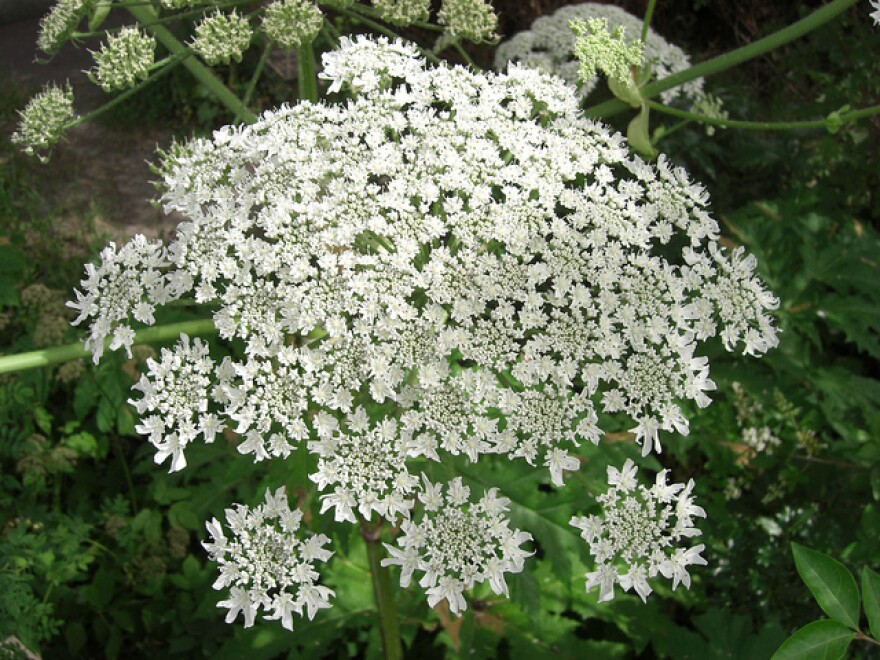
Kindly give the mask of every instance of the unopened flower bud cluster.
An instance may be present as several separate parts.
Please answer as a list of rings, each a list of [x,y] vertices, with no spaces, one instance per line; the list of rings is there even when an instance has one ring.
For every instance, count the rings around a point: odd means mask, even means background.
[[[80,22],[86,14],[89,8],[86,0],[58,0],[41,20],[37,41],[38,48],[45,53],[52,55],[59,50],[62,45],[68,41]]]
[[[626,43],[637,42],[641,37],[643,20],[613,5],[589,2],[581,4],[565,6],[550,16],[542,16],[536,19],[529,30],[518,33],[497,48],[495,58],[495,68],[502,71],[511,61],[558,75],[572,86],[579,86],[581,95],[586,96],[595,88],[599,78],[593,77],[581,80],[579,60],[575,52],[576,36],[570,26],[572,20],[588,23],[590,19],[605,19],[610,32],[622,27]],[[655,78],[663,78],[689,68],[691,64],[688,55],[680,48],[670,43],[650,28],[644,43],[644,60]],[[703,80],[700,78],[661,93],[660,97],[664,103],[671,103],[679,94],[692,99],[703,87]]]
[[[99,51],[91,51],[95,59],[96,67],[89,72],[90,78],[107,92],[118,91],[128,89],[147,77],[153,64],[156,45],[155,39],[135,27],[124,27],[116,34],[109,34],[106,42]]]
[[[238,450],[256,460],[285,459],[302,444],[318,458],[313,478],[337,520],[378,517],[402,521],[399,558],[408,574],[419,569],[432,603],[446,598],[453,610],[463,609],[463,590],[482,580],[504,593],[503,573],[521,570],[527,533],[507,529],[506,500],[490,489],[475,504],[460,481],[434,485],[423,470],[446,455],[462,455],[475,462],[498,455],[543,467],[557,487],[579,466],[584,443],[600,443],[599,413],[628,416],[644,453],[660,450],[659,431],[688,432],[681,402],[710,403],[708,358],[697,355],[703,341],[718,335],[726,348],[759,355],[777,342],[770,312],[777,303],[754,274],[754,258],[721,249],[705,191],[662,157],[652,166],[629,152],[622,136],[580,116],[573,92],[554,77],[513,65],[506,74],[478,73],[462,67],[428,67],[414,46],[361,37],[324,56],[323,74],[333,90],[349,90],[355,98],[338,105],[304,103],[266,113],[254,125],[227,128],[175,148],[163,165],[162,204],[187,217],[169,246],[139,238],[120,249],[107,248],[77,293],[78,321],[91,321],[89,346],[98,357],[108,336],[116,348],[131,346],[130,317],[150,325],[155,307],[186,294],[210,308],[221,340],[239,345],[236,356],[214,362],[203,344],[185,338],[148,365],[133,401],[144,418],[140,427],[174,471],[184,467],[186,444],[230,430],[240,438]],[[677,568],[658,561],[656,571],[678,575]],[[688,503],[692,486],[672,492]],[[426,509],[418,523],[411,511]]]
[[[244,51],[249,47],[252,36],[252,31],[247,19],[237,14],[235,10],[228,13],[224,13],[218,10],[213,14],[206,17],[195,27],[194,37],[189,46],[209,65],[228,64],[233,61],[240,62]]]
[[[323,14],[315,3],[310,0],[277,0],[266,6],[262,22],[262,27],[267,36],[284,49],[294,49],[305,43],[310,43],[318,35],[323,23]]]
[[[30,99],[24,110],[19,111],[20,119],[18,127],[11,137],[12,142],[20,145],[28,155],[42,154],[52,148],[61,138],[68,125],[75,120],[76,116],[73,105],[73,94],[69,84],[62,87],[50,83],[38,94]]]

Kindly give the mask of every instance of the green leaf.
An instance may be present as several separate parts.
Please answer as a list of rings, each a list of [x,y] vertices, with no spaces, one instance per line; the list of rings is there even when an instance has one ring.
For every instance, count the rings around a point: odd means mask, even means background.
[[[845,626],[835,621],[822,619],[808,624],[799,630],[782,644],[770,660],[835,660],[842,658],[855,634]]]
[[[862,571],[861,578],[863,603],[868,622],[870,632],[876,638],[880,638],[880,576],[868,567],[864,566]]]
[[[803,580],[824,612],[832,619],[854,629],[858,628],[859,610],[859,594],[855,579],[845,566],[829,556],[792,542],[791,546],[797,570]]]
[[[88,23],[89,31],[93,32],[98,30],[111,10],[112,4],[112,0],[98,0],[95,4]]]

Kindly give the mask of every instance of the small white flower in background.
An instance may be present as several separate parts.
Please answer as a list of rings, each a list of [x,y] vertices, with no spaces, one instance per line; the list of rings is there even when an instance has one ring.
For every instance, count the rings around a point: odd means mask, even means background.
[[[418,496],[424,507],[424,513],[418,522],[407,519],[400,525],[403,533],[397,540],[397,546],[385,545],[391,556],[380,561],[383,566],[396,565],[401,567],[400,583],[403,588],[409,586],[414,571],[424,572],[418,584],[427,590],[429,607],[445,599],[453,613],[458,613],[468,608],[462,592],[476,584],[488,581],[493,591],[500,595],[509,595],[504,573],[517,573],[522,570],[525,559],[533,554],[520,548],[521,544],[532,540],[531,535],[518,529],[512,531],[505,516],[510,499],[497,496],[497,488],[490,488],[477,503],[469,502],[470,490],[458,477],[446,484],[433,484],[423,474],[424,488]]]
[[[631,69],[640,67],[644,61],[644,45],[637,39],[628,43],[624,38],[625,28],[620,26],[614,28],[610,33],[607,18],[591,18],[585,23],[577,18],[569,24],[577,37],[573,52],[580,62],[580,79],[586,81],[594,78],[599,71],[609,78],[622,82],[627,82],[632,78]]]
[[[880,0],[870,0],[871,8],[875,10],[868,15],[873,19],[876,26],[880,26]]]
[[[723,109],[723,103],[722,99],[706,93],[701,92],[693,98],[691,109],[693,113],[705,116],[711,119],[727,120],[729,117],[729,113]],[[711,124],[706,124],[705,127],[706,135],[713,136],[717,127]],[[722,125],[721,128],[727,128]]]
[[[16,131],[12,134],[11,141],[22,146],[23,150],[29,155],[33,155],[50,150],[62,137],[66,128],[76,117],[73,105],[73,93],[68,83],[63,88],[50,82],[41,92],[30,99],[24,110],[19,111],[20,121]],[[48,160],[47,156],[40,155],[41,160]]]
[[[235,10],[229,13],[224,13],[218,10],[213,14],[204,18],[195,28],[195,34],[190,46],[208,65],[228,64],[232,61],[240,62],[243,54],[250,44],[252,32],[247,19],[237,14]]]
[[[108,92],[128,89],[147,77],[153,63],[156,44],[154,37],[142,32],[137,27],[124,27],[116,34],[109,34],[106,42],[102,46],[100,51],[92,51],[96,64],[95,68],[88,72],[91,80]]]
[[[323,24],[323,14],[315,3],[310,0],[276,0],[265,7],[262,24],[262,28],[266,35],[281,47],[290,50],[313,41],[320,31]]]
[[[576,36],[569,26],[572,20],[587,21],[591,18],[606,19],[610,30],[620,27],[624,28],[626,42],[640,40],[643,22],[642,18],[633,15],[614,5],[589,2],[581,4],[564,6],[552,15],[539,17],[528,30],[517,34],[497,47],[494,66],[498,70],[505,70],[509,62],[515,62],[560,76],[570,85],[579,86],[580,94],[585,97],[595,88],[598,78],[580,81],[580,64],[575,54]],[[644,45],[645,62],[650,67],[653,78],[663,78],[691,67],[690,59],[682,49],[668,42],[653,30],[649,29]],[[670,103],[680,94],[691,99],[702,89],[704,81],[700,78],[661,93],[660,97],[664,103]]]
[[[38,48],[49,55],[54,54],[62,45],[68,41],[80,22],[88,12],[89,4],[84,0],[58,0],[41,20],[37,41]]]
[[[226,622],[231,623],[242,612],[245,627],[252,626],[259,611],[263,609],[266,620],[280,620],[283,628],[293,630],[293,613],[313,619],[318,610],[331,607],[329,600],[336,594],[330,589],[317,583],[319,576],[314,564],[329,560],[333,552],[324,548],[331,540],[323,534],[311,535],[299,533],[303,513],[297,509],[290,510],[283,486],[273,494],[267,489],[264,503],[252,508],[237,503],[234,509],[225,509],[226,521],[231,537],[227,538],[220,522],[215,518],[206,525],[212,541],[202,543],[212,559],[220,565],[220,574],[212,587],[219,590],[231,586],[229,599],[218,603],[218,607],[228,608]]]
[[[687,566],[707,564],[700,554],[705,546],[683,547],[680,543],[702,533],[694,526],[694,517],[705,517],[704,509],[693,504],[693,479],[687,484],[666,484],[668,469],[658,473],[654,485],[649,488],[637,483],[637,467],[628,458],[621,470],[608,466],[608,490],[597,498],[604,510],[601,516],[592,515],[572,518],[569,524],[581,530],[581,535],[589,544],[591,554],[597,563],[596,570],[587,574],[586,591],[599,586],[599,602],[614,599],[614,585],[619,585],[625,592],[633,588],[644,602],[652,590],[647,580],[660,574],[673,581],[673,590],[681,583],[690,588],[690,577]]]
[[[428,21],[430,9],[430,0],[373,0],[373,6],[381,19],[389,23],[400,26],[406,26],[416,22]]]
[[[742,430],[742,442],[757,453],[773,453],[774,450],[781,446],[781,440],[773,434],[769,427],[764,426],[760,428],[754,427],[748,427]]]
[[[490,3],[480,0],[444,0],[437,16],[439,24],[445,26],[447,35],[455,39],[466,39],[476,43],[493,40],[497,38],[496,34],[498,19]]]

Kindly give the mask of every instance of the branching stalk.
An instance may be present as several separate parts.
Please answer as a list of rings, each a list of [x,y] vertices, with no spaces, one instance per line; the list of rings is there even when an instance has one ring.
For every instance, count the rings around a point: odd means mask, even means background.
[[[665,91],[700,77],[707,77],[759,56],[803,36],[820,27],[855,4],[859,0],[834,0],[804,18],[774,33],[745,46],[721,55],[649,84],[641,89],[642,97],[646,99],[653,97]],[[612,99],[585,110],[586,116],[592,118],[609,117],[628,109],[629,105],[618,99]]]

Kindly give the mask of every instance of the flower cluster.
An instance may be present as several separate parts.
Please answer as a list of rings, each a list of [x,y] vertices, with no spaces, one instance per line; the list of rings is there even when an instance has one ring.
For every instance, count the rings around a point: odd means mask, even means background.
[[[880,26],[880,0],[870,0],[871,8],[875,11],[873,11],[868,15],[873,19],[875,26]]]
[[[269,38],[285,49],[290,50],[313,41],[318,34],[323,24],[323,14],[315,3],[310,0],[276,0],[265,8],[262,24],[263,30]]]
[[[587,574],[586,587],[588,591],[596,586],[600,587],[599,602],[610,600],[614,597],[614,585],[619,585],[625,592],[634,589],[644,602],[652,590],[647,580],[660,574],[673,581],[673,590],[681,583],[690,588],[690,576],[686,568],[691,565],[706,565],[706,560],[700,556],[704,545],[684,547],[681,541],[702,534],[694,525],[694,517],[705,517],[704,510],[693,503],[693,479],[686,484],[666,484],[668,469],[657,474],[655,484],[649,488],[637,482],[637,467],[628,459],[621,470],[608,466],[608,490],[597,498],[604,508],[603,516],[572,517],[570,524],[581,530],[581,536],[590,545],[590,552],[597,564],[596,570]]]
[[[723,101],[719,98],[707,93],[700,92],[693,97],[691,108],[691,112],[713,119],[722,120],[727,120],[729,117],[729,113],[723,109]],[[705,127],[706,135],[713,136],[717,127],[711,124],[706,124]]]
[[[37,41],[38,48],[48,54],[53,54],[65,43],[69,40],[72,34],[89,9],[88,3],[84,0],[58,0],[41,20]]]
[[[151,324],[153,308],[186,293],[210,309],[221,341],[235,342],[234,356],[214,363],[202,344],[186,339],[148,364],[135,404],[144,418],[140,428],[175,471],[185,465],[185,446],[201,436],[208,441],[227,428],[240,438],[238,450],[256,460],[283,459],[302,444],[318,459],[315,480],[338,521],[377,516],[402,522],[406,537],[396,555],[407,575],[422,569],[432,603],[448,597],[452,610],[463,609],[463,588],[485,579],[501,594],[504,572],[520,570],[525,533],[506,531],[505,500],[490,490],[479,503],[466,506],[467,489],[457,480],[444,487],[411,470],[452,453],[475,461],[497,454],[544,466],[557,486],[580,465],[579,446],[601,441],[600,414],[628,414],[644,451],[659,450],[660,430],[688,431],[681,402],[709,403],[709,360],[696,354],[701,342],[719,334],[728,349],[760,354],[777,342],[770,311],[776,303],[753,273],[754,260],[718,247],[718,226],[706,210],[707,193],[661,157],[654,166],[629,153],[622,136],[580,116],[574,94],[554,77],[515,65],[505,74],[479,73],[460,67],[428,67],[414,46],[361,37],[324,56],[323,74],[333,91],[348,90],[354,98],[337,105],[304,103],[267,112],[253,125],[227,128],[173,149],[160,170],[163,207],[187,217],[168,248],[139,237],[118,251],[108,247],[77,293],[78,322],[91,319],[89,346],[98,357],[108,336],[112,347],[131,345],[129,318]],[[417,498],[427,510],[421,523],[410,519]]]
[[[124,27],[116,34],[108,35],[107,41],[99,51],[91,51],[95,59],[96,66],[89,74],[91,80],[108,92],[123,90],[131,87],[147,77],[154,61],[155,39],[135,27]]]
[[[416,22],[427,21],[429,17],[430,7],[430,0],[373,0],[373,5],[379,16],[383,20],[389,23],[400,26],[406,26]]]
[[[195,28],[195,35],[190,45],[195,52],[209,65],[228,64],[232,61],[240,62],[243,54],[250,44],[252,33],[248,20],[244,17],[238,15],[235,10],[229,13],[224,13],[218,10],[213,14],[204,18]]]
[[[391,556],[381,561],[383,566],[396,565],[401,566],[400,583],[403,588],[409,586],[415,570],[425,573],[418,583],[425,589],[430,607],[445,599],[454,614],[467,608],[463,591],[487,580],[496,594],[508,596],[504,573],[520,573],[525,559],[533,554],[520,548],[521,544],[531,540],[531,535],[518,529],[512,531],[505,516],[510,499],[497,496],[497,488],[489,489],[477,503],[469,503],[470,489],[457,477],[445,486],[433,484],[423,475],[424,487],[418,497],[424,507],[424,513],[419,522],[408,519],[402,522],[403,535],[397,539],[397,547],[384,544]]]
[[[159,0],[162,7],[168,10],[181,10],[196,7],[203,5],[210,4],[212,0]]]
[[[552,15],[539,17],[532,25],[530,30],[518,33],[497,48],[495,58],[495,69],[504,70],[510,62],[518,62],[524,65],[558,75],[572,86],[579,86],[582,96],[588,95],[596,86],[597,78],[580,79],[580,63],[575,53],[576,36],[570,26],[572,20],[587,22],[591,19],[606,19],[609,29],[623,28],[627,41],[640,39],[643,20],[613,5],[589,2],[581,4],[564,6]],[[691,67],[689,57],[678,47],[669,43],[650,28],[644,43],[645,61],[654,77],[663,78]],[[703,80],[700,78],[659,94],[664,103],[669,103],[680,94],[691,99],[703,89]]]
[[[319,576],[315,568],[315,562],[326,562],[334,553],[324,547],[331,540],[321,533],[304,539],[298,534],[303,512],[289,509],[284,487],[280,487],[274,494],[267,490],[264,503],[252,509],[244,505],[225,510],[226,522],[232,537],[227,538],[220,522],[215,518],[206,526],[213,540],[202,543],[210,556],[220,567],[220,575],[213,585],[214,589],[222,589],[231,585],[230,598],[218,603],[218,607],[228,608],[226,622],[230,623],[242,612],[245,627],[251,627],[260,609],[270,614],[264,615],[267,620],[280,620],[283,628],[293,630],[292,613],[303,616],[303,609],[311,621],[319,609],[330,607],[329,599],[335,595],[332,590],[317,583]]]
[[[637,39],[628,43],[625,39],[625,27],[617,26],[609,33],[607,18],[589,18],[586,24],[578,19],[571,22],[570,26],[577,37],[573,52],[580,62],[579,76],[582,81],[592,80],[600,72],[610,79],[622,82],[630,81],[632,69],[640,67],[644,60],[644,45]]]
[[[30,99],[24,110],[19,111],[20,121],[17,129],[11,137],[12,142],[22,145],[24,151],[30,155],[51,149],[61,138],[68,125],[75,120],[76,116],[73,106],[73,94],[69,84],[62,87],[50,83],[38,94]]]
[[[446,32],[452,39],[467,39],[477,43],[485,41],[491,41],[497,38],[496,34],[498,19],[491,5],[483,0],[444,0],[437,16],[438,23],[446,27]]]

